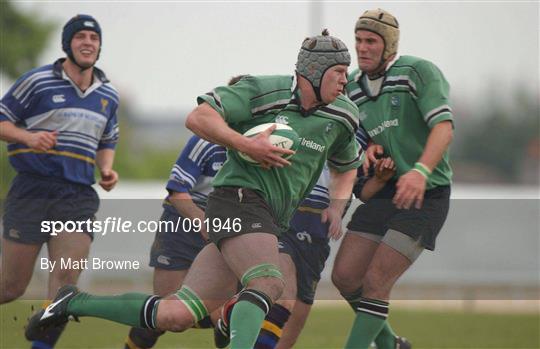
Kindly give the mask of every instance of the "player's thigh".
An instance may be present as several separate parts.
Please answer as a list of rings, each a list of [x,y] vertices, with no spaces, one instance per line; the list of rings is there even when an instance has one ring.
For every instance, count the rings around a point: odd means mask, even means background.
[[[303,302],[299,300],[297,300],[294,306],[293,310],[289,319],[286,323],[283,329],[282,336],[278,343],[276,349],[284,349],[293,348],[301,332],[305,325],[306,321],[311,309],[311,305]]]
[[[2,238],[1,252],[0,255],[1,259],[0,266],[0,303],[8,302],[22,295],[31,279],[36,260],[42,245],[40,244],[24,244],[12,241],[8,239]]]
[[[221,245],[221,252],[225,260],[238,279],[242,280],[243,276],[252,268],[263,264],[270,264],[279,267],[279,260],[278,241],[275,235],[267,233],[249,233],[222,240]],[[272,279],[271,283],[275,283],[274,277],[269,278],[262,277],[251,280],[257,284],[262,282],[265,283],[265,279]],[[282,287],[275,292],[281,293]],[[273,299],[277,299],[279,295],[278,293],[275,298],[271,295]],[[247,285],[244,286],[252,287]]]
[[[82,270],[81,268],[75,268],[76,264],[72,263],[68,264],[69,260],[74,261],[79,261],[87,259],[91,243],[91,239],[88,234],[79,232],[67,233],[63,232],[51,238],[48,243],[49,260],[56,263],[56,267],[49,277],[49,296],[55,295],[58,288],[66,284],[75,284]],[[73,266],[73,268],[67,268],[67,266]]]
[[[360,234],[356,232],[348,231],[344,237],[338,251],[333,265],[332,278],[337,287],[344,283],[356,282],[361,284],[364,275],[379,245],[378,236],[371,234]],[[362,285],[356,285],[359,287]]]
[[[183,285],[190,288],[203,302],[208,312],[211,312],[219,307],[236,293],[238,280],[235,275],[228,266],[219,250],[217,248],[215,244],[207,244],[197,256],[184,279]]]
[[[153,276],[153,290],[155,294],[164,297],[178,290],[181,286],[187,273],[188,273],[188,269],[182,270],[170,270],[155,268]]]
[[[384,243],[381,243],[374,256],[365,274],[363,286],[363,296],[370,298],[381,299],[385,300],[389,299],[391,289],[400,276],[410,267],[412,263],[406,256]]]
[[[279,256],[280,261],[279,265],[283,276],[284,283],[285,283],[283,292],[279,300],[279,303],[290,311],[292,311],[296,300],[297,288],[296,268],[293,260],[290,255],[284,253],[280,253]]]

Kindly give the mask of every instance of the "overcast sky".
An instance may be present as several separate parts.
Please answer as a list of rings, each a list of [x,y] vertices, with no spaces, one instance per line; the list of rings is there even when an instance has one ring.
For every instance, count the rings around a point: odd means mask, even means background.
[[[60,44],[61,27],[73,14],[84,13],[96,16],[103,29],[103,50],[98,66],[104,69],[125,100],[129,99],[140,111],[147,113],[189,109],[195,105],[195,97],[227,81],[232,76],[239,74],[292,74],[299,47],[304,37],[317,34],[314,28],[325,27],[347,44],[355,62],[353,26],[357,18],[364,10],[379,7],[386,9],[398,18],[401,28],[400,53],[424,57],[436,63],[445,74],[451,85],[453,96],[467,96],[470,100],[486,94],[481,91],[489,86],[490,91],[507,91],[519,85],[529,87],[538,97],[539,63],[539,2],[412,2],[408,1],[352,2],[325,2],[314,5],[309,2],[150,2],[131,2],[91,1],[55,2],[18,2],[18,7],[39,17],[56,20],[59,24],[46,51],[40,58],[40,64],[46,64],[63,55]]]

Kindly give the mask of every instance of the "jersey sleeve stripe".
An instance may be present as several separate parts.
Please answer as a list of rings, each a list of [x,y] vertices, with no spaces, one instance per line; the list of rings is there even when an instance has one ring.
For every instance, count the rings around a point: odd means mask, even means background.
[[[328,161],[334,165],[339,167],[342,166],[346,166],[350,165],[359,160],[359,156],[358,156],[353,159],[354,160],[344,162],[329,158]]]
[[[46,90],[53,89],[67,88],[71,88],[71,86],[68,82],[64,81],[52,80],[53,79],[45,81],[36,84],[24,94],[24,97],[20,98],[20,104],[23,104],[31,96],[39,93]]]
[[[49,71],[39,72],[36,73],[31,75],[26,79],[17,87],[13,93],[13,95],[16,99],[20,99],[20,98],[31,85],[36,81],[43,78],[53,77],[54,75],[53,73],[50,69]]]
[[[203,139],[200,139],[193,148],[188,157],[191,160],[195,163],[197,163],[200,156],[204,148],[209,144],[211,144],[209,142]]]
[[[174,165],[173,169],[172,169],[170,178],[173,179],[181,181],[185,181],[189,183],[192,188],[195,184],[195,180],[192,176],[177,165]]]
[[[268,111],[274,109],[281,109],[287,105],[290,101],[290,99],[282,99],[251,109],[252,116],[253,115],[258,115],[263,114]]]
[[[201,156],[199,156],[199,158],[197,162],[198,167],[202,166],[204,160],[205,163],[206,162],[210,159],[209,158],[208,154],[215,150],[215,149],[219,147],[219,146],[214,144],[207,148]]]
[[[15,116],[9,109],[7,106],[2,103],[0,103],[0,113],[6,116],[8,119],[14,123],[15,123],[20,120],[20,119]]]
[[[430,121],[430,119],[441,113],[446,112],[447,112],[451,113],[452,111],[449,105],[443,105],[428,111],[424,117],[424,119],[428,124]]]

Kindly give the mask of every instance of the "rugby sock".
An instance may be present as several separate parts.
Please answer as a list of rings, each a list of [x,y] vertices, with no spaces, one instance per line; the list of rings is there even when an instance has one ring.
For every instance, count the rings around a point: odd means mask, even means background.
[[[165,333],[164,331],[160,331],[148,329],[138,328],[131,328],[131,329],[125,343],[124,349],[145,349],[152,348],[156,343],[159,337]]]
[[[395,349],[395,337],[397,336],[393,330],[392,329],[388,321],[385,321],[383,327],[375,339],[375,342],[377,346],[377,349]]]
[[[155,319],[159,297],[138,293],[129,293],[113,296],[97,296],[82,292],[74,297],[67,305],[67,313],[76,316],[88,316],[101,318],[128,325],[129,326],[141,328],[156,328]]]
[[[230,325],[231,349],[252,349],[257,339],[261,326],[266,315],[270,310],[272,304],[270,298],[265,294],[259,291],[251,289],[245,289],[239,294],[238,301],[232,309]]]
[[[278,304],[274,304],[268,314],[265,318],[262,325],[261,329],[254,347],[254,349],[274,349],[277,345],[278,342],[281,337],[283,328],[285,324],[289,318],[291,314],[289,310],[282,306]]]
[[[376,344],[378,349],[394,349],[395,343],[395,339],[396,335],[392,329],[388,321],[385,321],[383,327],[375,339]],[[358,311],[358,308],[362,299],[362,288],[353,293],[349,294],[342,294],[343,298],[347,301],[355,313]]]
[[[383,327],[388,315],[388,302],[372,299],[363,298],[360,302],[356,316],[348,339],[345,348],[368,349],[371,344]]]
[[[31,349],[52,349],[55,345],[67,324],[63,324],[62,326],[56,327],[51,328],[45,331],[41,334],[39,339],[33,341],[31,345]]]
[[[193,328],[198,329],[204,329],[213,328],[214,326],[211,319],[210,314],[194,324]]]

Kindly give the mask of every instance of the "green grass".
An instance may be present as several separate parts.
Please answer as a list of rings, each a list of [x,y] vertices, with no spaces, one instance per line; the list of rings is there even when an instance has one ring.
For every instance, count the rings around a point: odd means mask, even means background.
[[[448,348],[540,348],[540,341],[539,337],[540,323],[538,314],[482,314],[471,312],[451,312],[397,309],[391,312],[391,324],[397,332],[411,339],[415,349]],[[295,348],[342,348],[352,322],[353,316],[349,309],[343,306],[329,307],[315,307]],[[87,318],[83,318],[81,323],[71,323],[58,344],[57,348],[120,348],[129,328],[107,321]],[[30,302],[18,301],[0,307],[0,349],[29,348],[23,336],[23,327],[30,312]],[[156,348],[212,348],[212,333],[208,330],[192,330],[184,333],[176,334],[168,333],[161,338]]]

